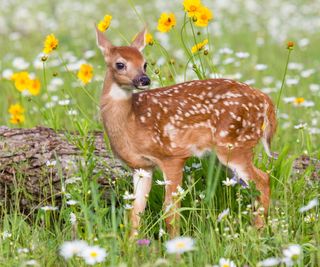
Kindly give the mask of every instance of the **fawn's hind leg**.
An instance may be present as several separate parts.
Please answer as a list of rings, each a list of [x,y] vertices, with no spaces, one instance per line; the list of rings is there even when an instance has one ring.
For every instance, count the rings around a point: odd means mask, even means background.
[[[270,185],[269,178],[268,174],[255,167],[253,164],[253,153],[252,148],[237,148],[229,149],[225,147],[217,147],[216,150],[217,155],[220,161],[229,168],[233,170],[237,173],[239,177],[245,181],[251,180],[255,182],[257,189],[262,193],[258,199],[262,205],[264,209],[264,215],[267,216],[269,207],[270,199]],[[259,228],[263,226],[264,222],[259,215],[255,219],[255,225]]]

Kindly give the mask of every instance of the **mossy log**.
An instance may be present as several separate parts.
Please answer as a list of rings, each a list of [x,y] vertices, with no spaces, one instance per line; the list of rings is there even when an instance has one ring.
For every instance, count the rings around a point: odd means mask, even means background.
[[[20,209],[24,209],[29,210],[45,203],[49,203],[54,195],[55,202],[59,203],[63,186],[65,180],[73,177],[80,176],[81,169],[92,174],[91,177],[97,179],[98,183],[102,186],[106,188],[107,196],[112,180],[117,176],[129,175],[121,163],[113,157],[111,151],[107,149],[103,132],[90,132],[87,134],[74,132],[56,131],[46,127],[37,127],[29,129],[13,129],[3,126],[0,129],[0,208],[5,205],[8,207],[19,204]]]

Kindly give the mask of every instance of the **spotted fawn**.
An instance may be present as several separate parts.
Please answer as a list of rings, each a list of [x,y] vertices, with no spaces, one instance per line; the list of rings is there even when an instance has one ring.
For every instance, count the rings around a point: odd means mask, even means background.
[[[228,79],[218,79],[196,80],[161,88],[133,93],[134,89],[144,89],[149,86],[150,80],[146,73],[147,64],[141,52],[146,44],[145,38],[146,30],[141,31],[130,46],[113,46],[103,33],[96,29],[97,45],[101,50],[108,69],[105,77],[101,99],[101,117],[114,154],[133,169],[143,169],[149,174],[142,178],[134,178],[134,194],[135,198],[131,214],[132,234],[138,234],[140,216],[146,208],[146,195],[150,192],[152,181],[152,172],[156,166],[162,170],[166,182],[164,208],[171,207],[165,220],[168,232],[172,237],[179,234],[179,217],[177,210],[181,204],[172,197],[182,182],[184,163],[192,155],[199,156],[208,151],[214,150],[221,163],[236,172],[238,176],[247,183],[251,179],[261,193],[258,200],[264,209],[265,217],[269,209],[270,188],[268,174],[255,167],[253,163],[253,149],[261,140],[267,153],[270,154],[269,145],[277,126],[274,105],[267,95],[243,83]],[[257,227],[263,226],[264,220],[258,214],[254,221]]]

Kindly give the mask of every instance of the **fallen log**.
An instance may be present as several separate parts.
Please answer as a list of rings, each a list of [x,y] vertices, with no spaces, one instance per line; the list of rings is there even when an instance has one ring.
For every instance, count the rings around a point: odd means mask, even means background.
[[[79,169],[84,168],[89,169],[89,175],[96,178],[99,184],[108,189],[113,179],[118,176],[122,177],[129,174],[120,162],[112,156],[111,150],[107,150],[103,132],[91,132],[87,134],[73,132],[57,131],[44,127],[38,127],[30,129],[13,129],[3,126],[0,129],[0,207],[5,205],[8,206],[16,205],[18,191],[18,196],[19,208],[28,210],[35,207],[40,203],[50,203],[52,196],[59,203],[64,182],[68,179],[79,176]]]
[[[109,190],[113,180],[117,177],[130,176],[130,171],[123,166],[120,161],[114,158],[110,149],[108,151],[103,132],[95,131],[87,134],[83,133],[62,131],[55,131],[46,127],[37,127],[29,129],[12,129],[2,125],[0,128],[0,207],[13,205],[16,201],[18,195],[19,208],[29,210],[41,204],[50,202],[52,197],[58,204],[61,197],[63,186],[66,180],[79,175],[79,170],[84,169],[89,170],[90,176],[95,177],[97,181],[105,190],[107,199]],[[320,161],[306,156],[301,156],[294,161],[293,167],[295,172],[302,172],[312,165],[314,169],[311,174],[311,179],[319,179]]]

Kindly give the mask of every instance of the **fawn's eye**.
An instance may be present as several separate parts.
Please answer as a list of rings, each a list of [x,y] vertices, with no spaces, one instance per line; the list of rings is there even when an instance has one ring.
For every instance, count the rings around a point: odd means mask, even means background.
[[[147,68],[147,63],[145,63],[143,67],[144,69],[145,72]]]
[[[119,70],[123,70],[125,68],[125,64],[120,62],[117,62],[116,64],[116,68]]]

